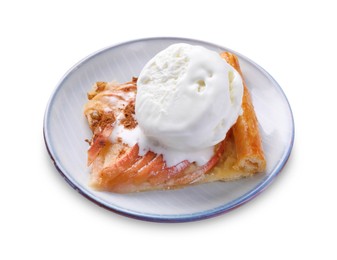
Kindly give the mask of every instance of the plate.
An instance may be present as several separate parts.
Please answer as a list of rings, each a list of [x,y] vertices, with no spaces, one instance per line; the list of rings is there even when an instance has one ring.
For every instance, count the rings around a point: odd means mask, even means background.
[[[161,222],[183,222],[200,220],[216,216],[229,211],[249,201],[264,190],[275,178],[282,169],[291,153],[294,137],[294,124],[291,108],[283,91],[276,81],[261,67],[246,57],[232,50],[210,43],[193,39],[160,37],[135,40],[115,45],[99,51],[89,56],[78,63],[66,73],[57,86],[49,101],[45,112],[44,123],[44,137],[47,149],[58,171],[72,187],[85,197],[108,210],[130,217],[142,220]],[[257,175],[253,177],[231,182],[219,182],[204,184],[177,190],[143,192],[130,194],[118,194],[94,191],[88,185],[89,170],[86,165],[88,144],[84,141],[92,136],[83,113],[83,107],[87,100],[87,93],[95,81],[107,81],[116,80],[120,82],[127,82],[134,76],[138,76],[145,63],[157,53],[172,44],[182,42],[194,45],[200,45],[217,52],[230,51],[238,56],[247,85],[250,90],[260,126],[267,163],[266,173]]]

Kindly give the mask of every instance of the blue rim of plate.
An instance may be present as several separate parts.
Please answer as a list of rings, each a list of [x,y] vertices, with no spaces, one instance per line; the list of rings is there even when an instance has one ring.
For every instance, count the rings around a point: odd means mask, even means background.
[[[275,178],[282,170],[286,164],[290,156],[294,144],[295,130],[293,114],[288,100],[283,90],[273,77],[265,70],[253,61],[239,53],[224,47],[205,41],[188,38],[172,37],[151,37],[149,38],[143,38],[112,45],[95,52],[81,60],[68,70],[58,83],[49,100],[45,112],[43,124],[43,136],[47,151],[57,170],[70,186],[86,198],[98,205],[117,214],[135,219],[146,221],[168,223],[176,223],[197,221],[214,217],[221,215],[235,209],[251,200],[261,193],[272,183]],[[286,150],[283,154],[278,163],[274,168],[261,182],[248,192],[232,201],[221,206],[209,210],[188,214],[167,215],[151,214],[129,210],[125,208],[114,205],[108,204],[94,196],[85,189],[80,186],[62,166],[61,162],[55,159],[55,154],[50,143],[47,125],[49,117],[50,108],[53,103],[54,98],[56,94],[61,87],[64,81],[83,63],[111,49],[136,42],[148,41],[150,40],[167,40],[194,41],[213,46],[220,49],[225,49],[235,54],[240,58],[253,65],[257,68],[268,78],[273,82],[274,87],[277,87],[280,92],[287,103],[291,117],[291,138]]]

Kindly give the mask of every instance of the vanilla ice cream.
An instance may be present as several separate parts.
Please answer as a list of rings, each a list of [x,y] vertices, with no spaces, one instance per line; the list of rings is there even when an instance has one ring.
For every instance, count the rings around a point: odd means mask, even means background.
[[[177,161],[186,155],[189,160],[201,163],[206,162],[212,155],[214,146],[225,138],[227,132],[236,121],[242,110],[241,106],[243,93],[243,84],[240,75],[217,53],[200,46],[194,46],[182,43],[172,45],[160,52],[147,63],[139,75],[135,108],[136,118],[144,138],[139,142],[143,150],[150,149],[156,152],[161,152],[169,158],[174,154],[179,157]]]

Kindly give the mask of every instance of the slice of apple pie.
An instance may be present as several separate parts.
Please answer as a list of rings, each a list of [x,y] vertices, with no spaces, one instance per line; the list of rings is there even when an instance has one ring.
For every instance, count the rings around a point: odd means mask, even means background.
[[[174,165],[167,165],[162,154],[157,154],[151,150],[141,154],[138,143],[130,144],[127,140],[130,135],[138,135],[138,125],[135,115],[135,101],[137,90],[137,79],[133,78],[130,82],[120,84],[116,82],[97,82],[88,94],[89,100],[85,106],[84,112],[93,135],[89,142],[90,146],[88,152],[88,164],[91,168],[90,185],[97,190],[121,193],[126,193],[151,190],[180,188],[189,185],[217,181],[227,181],[249,176],[265,170],[266,165],[258,123],[250,95],[243,78],[238,59],[233,53],[224,52],[219,55],[238,71],[243,80],[244,89],[242,101],[242,113],[229,131],[225,139],[213,147],[213,155],[204,165],[198,165],[194,162],[184,160]],[[128,130],[121,135],[121,128]]]

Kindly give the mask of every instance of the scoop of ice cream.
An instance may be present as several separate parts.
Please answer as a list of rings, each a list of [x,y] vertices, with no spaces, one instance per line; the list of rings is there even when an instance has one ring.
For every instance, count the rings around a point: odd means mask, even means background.
[[[139,75],[135,108],[136,118],[143,134],[159,146],[184,151],[196,151],[211,147],[223,140],[231,126],[235,123],[241,111],[241,106],[243,91],[243,86],[241,76],[215,52],[199,46],[180,43],[172,45],[160,52],[147,63]]]

